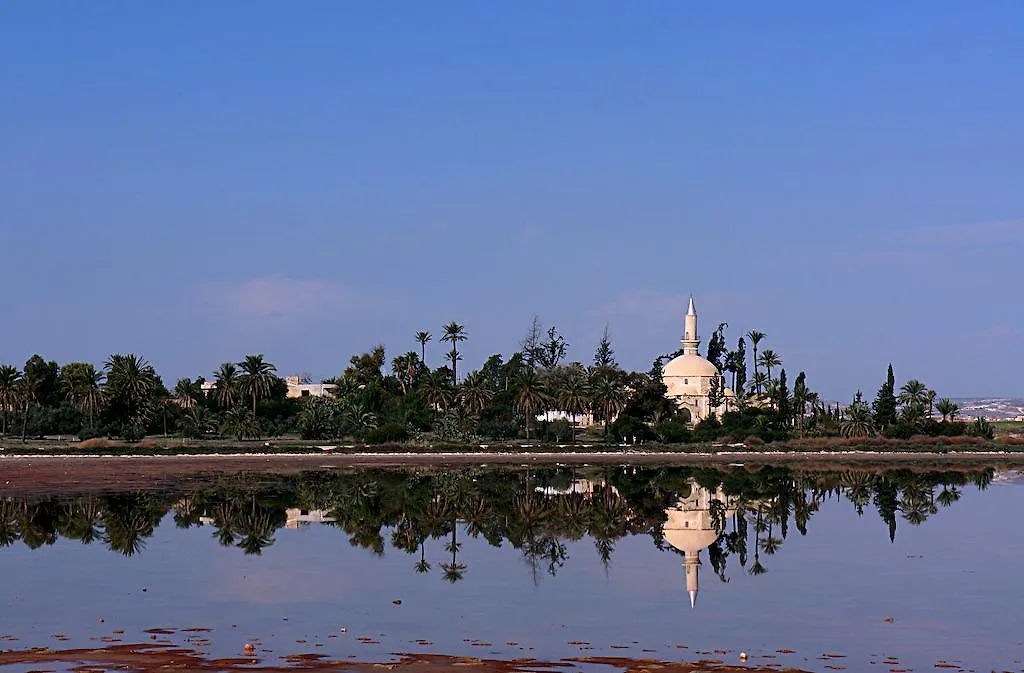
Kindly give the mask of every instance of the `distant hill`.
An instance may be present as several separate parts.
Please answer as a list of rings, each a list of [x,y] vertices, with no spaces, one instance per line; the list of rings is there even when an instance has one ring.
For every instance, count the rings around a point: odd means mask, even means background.
[[[1024,420],[1024,398],[956,398],[952,400],[959,405],[959,417],[965,419],[979,416],[991,420]]]

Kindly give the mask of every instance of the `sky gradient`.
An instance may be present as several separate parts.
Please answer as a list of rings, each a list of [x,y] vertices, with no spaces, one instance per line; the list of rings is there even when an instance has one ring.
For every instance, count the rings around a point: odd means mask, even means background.
[[[729,346],[750,328],[765,331],[791,376],[805,369],[809,385],[831,399],[848,399],[857,387],[873,394],[893,361],[898,382],[919,377],[943,396],[1022,394],[1021,253],[1024,249],[1024,5],[1014,2],[819,3],[543,2],[240,3],[26,2],[0,4],[0,279],[1,361],[19,364],[36,351],[51,359],[101,362],[112,352],[139,352],[171,383],[179,376],[209,375],[221,362],[263,351],[283,374],[308,370],[318,379],[340,373],[351,355],[383,342],[390,357],[418,348],[412,335],[457,319],[470,334],[460,371],[475,369],[492,352],[513,352],[535,313],[566,335],[572,359],[588,361],[606,323],[623,366],[646,370],[654,356],[678,348],[687,296],[694,294],[705,344],[716,323],[726,321]],[[428,346],[429,364],[441,365],[441,344]]]

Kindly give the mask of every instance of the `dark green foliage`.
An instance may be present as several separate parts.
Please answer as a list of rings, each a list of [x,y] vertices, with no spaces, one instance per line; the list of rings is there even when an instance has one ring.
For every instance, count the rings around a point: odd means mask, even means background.
[[[745,340],[742,336],[738,341],[736,350],[734,352],[735,364],[734,387],[734,391],[737,396],[741,396],[745,394],[745,388],[747,379],[746,358],[746,349]]]
[[[398,423],[388,423],[372,430],[365,434],[365,441],[370,444],[379,444],[403,442],[409,440],[409,433],[405,426]]]
[[[656,438],[650,427],[641,419],[624,412],[611,425],[609,431],[610,436],[616,441],[620,441],[624,443],[630,443]]]
[[[678,420],[672,419],[673,420],[664,421],[654,426],[653,430],[659,442],[668,444],[685,443],[690,442],[692,438],[692,434],[686,424]]]
[[[674,404],[665,397],[667,390],[660,378],[655,379],[642,374],[634,374],[629,376],[627,386],[634,391],[628,399],[622,413],[645,422],[650,422],[657,418],[664,418],[672,416],[675,412]]]
[[[707,355],[706,359],[713,364],[719,371],[723,371],[724,367],[723,358],[726,353],[726,348],[724,336],[724,328],[728,326],[726,323],[721,323],[713,333],[707,348]]]
[[[614,350],[612,346],[611,339],[607,325],[606,325],[600,341],[596,349],[594,356],[594,366],[598,368],[609,369],[616,369],[618,365],[614,357]]]
[[[790,424],[791,414],[791,402],[789,390],[787,384],[786,373],[786,369],[781,369],[773,401],[777,410],[780,425],[786,427]]]
[[[712,415],[697,423],[693,431],[692,437],[694,442],[711,442],[722,436],[722,424],[716,416]]]
[[[985,419],[978,416],[967,428],[966,432],[969,436],[978,437],[990,440],[994,439],[995,433],[994,429],[991,423]]]
[[[876,426],[883,430],[896,422],[898,405],[895,393],[895,381],[891,363],[888,368],[887,379],[880,388],[873,404],[874,421]]]

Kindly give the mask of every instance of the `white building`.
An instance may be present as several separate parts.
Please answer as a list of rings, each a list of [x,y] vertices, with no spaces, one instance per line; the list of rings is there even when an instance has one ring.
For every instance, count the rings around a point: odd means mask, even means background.
[[[719,416],[727,410],[734,397],[733,391],[724,386],[724,380],[716,366],[698,353],[699,340],[697,326],[697,314],[691,296],[685,320],[684,336],[682,340],[683,354],[673,359],[664,366],[662,373],[662,379],[667,389],[667,397],[675,402],[678,407],[689,411],[692,422],[696,423],[714,413]],[[717,380],[723,392],[723,403],[710,409],[709,396],[712,385]]]

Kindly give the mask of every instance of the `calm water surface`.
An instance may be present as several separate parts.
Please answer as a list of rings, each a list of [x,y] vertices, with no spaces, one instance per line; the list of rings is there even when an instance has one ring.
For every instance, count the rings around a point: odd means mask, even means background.
[[[1024,670],[1024,597],[1019,576],[1024,549],[1024,488],[1013,479],[991,473],[914,475],[800,474],[783,470],[725,474],[699,470],[618,468],[601,471],[406,473],[377,471],[253,479],[231,476],[188,491],[56,498],[1,498],[0,546],[0,649],[94,647],[115,641],[192,643],[212,656],[237,656],[252,642],[262,663],[278,664],[281,656],[309,652],[337,659],[384,660],[396,652],[426,652],[507,658],[527,656],[548,660],[593,655],[680,660],[716,659],[739,664],[739,651],[749,652],[749,664],[779,663],[808,670],[931,670],[942,661],[970,670]],[[155,628],[176,630],[170,634],[146,633]]]

